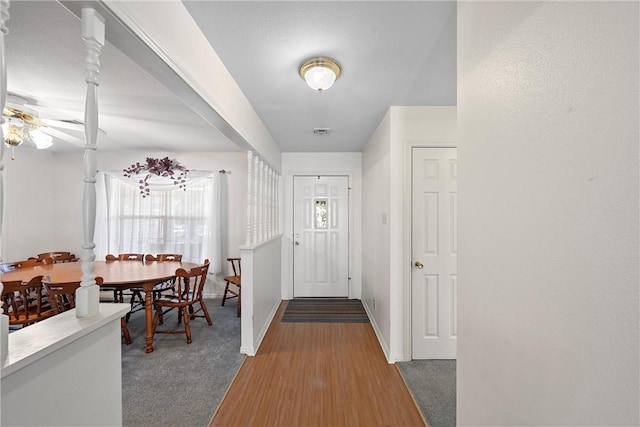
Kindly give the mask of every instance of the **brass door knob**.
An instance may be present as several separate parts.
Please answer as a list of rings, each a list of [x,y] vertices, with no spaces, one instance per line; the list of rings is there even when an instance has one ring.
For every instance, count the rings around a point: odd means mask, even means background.
[[[415,267],[418,269],[423,269],[424,267],[424,266],[420,261],[416,261],[415,263]]]

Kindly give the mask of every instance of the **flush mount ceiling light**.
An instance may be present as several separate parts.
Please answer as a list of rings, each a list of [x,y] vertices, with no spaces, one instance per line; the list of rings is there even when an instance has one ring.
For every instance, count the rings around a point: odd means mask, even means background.
[[[341,71],[340,65],[334,59],[323,57],[316,57],[305,60],[299,67],[299,74],[307,83],[312,88],[320,93],[325,90],[331,87],[337,78],[339,78]]]

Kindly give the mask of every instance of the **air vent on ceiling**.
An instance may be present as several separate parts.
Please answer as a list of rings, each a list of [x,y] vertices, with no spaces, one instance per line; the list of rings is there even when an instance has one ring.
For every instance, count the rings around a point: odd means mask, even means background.
[[[330,129],[328,128],[315,128],[314,127],[313,132],[315,135],[328,135],[330,131]]]

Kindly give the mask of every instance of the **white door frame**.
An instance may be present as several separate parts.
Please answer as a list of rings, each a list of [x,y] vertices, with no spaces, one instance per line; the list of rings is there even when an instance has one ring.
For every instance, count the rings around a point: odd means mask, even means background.
[[[403,351],[406,361],[411,360],[412,354],[412,306],[411,302],[412,288],[412,232],[412,148],[458,148],[457,144],[453,143],[446,143],[432,142],[417,140],[403,140],[404,162],[404,185],[403,198],[404,202],[403,209],[403,233],[404,237],[403,260],[404,269],[403,270],[403,311],[404,315],[403,320]]]
[[[283,220],[282,249],[282,299],[287,300],[292,299],[294,294],[293,265],[293,176],[347,176],[349,185],[349,246],[349,298],[356,299],[361,299],[362,290],[361,279],[361,263],[356,260],[354,248],[360,246],[359,224],[355,224],[355,218],[359,217],[360,210],[357,206],[360,202],[359,188],[361,177],[355,175],[355,171],[313,171],[306,170],[302,171],[289,171],[283,174],[284,182],[283,201],[283,210],[284,216]]]

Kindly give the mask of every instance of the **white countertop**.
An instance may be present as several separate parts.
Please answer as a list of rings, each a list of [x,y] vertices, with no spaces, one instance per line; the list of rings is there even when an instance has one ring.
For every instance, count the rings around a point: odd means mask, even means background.
[[[120,304],[108,303],[99,305],[99,313],[95,316],[84,318],[77,318],[75,309],[67,311],[9,334],[8,341],[8,354],[2,358],[1,377],[3,378],[44,357],[78,339],[104,326],[110,322],[122,318],[130,309],[130,304]]]

